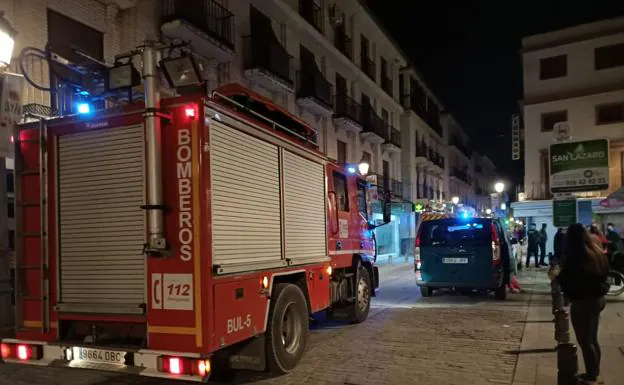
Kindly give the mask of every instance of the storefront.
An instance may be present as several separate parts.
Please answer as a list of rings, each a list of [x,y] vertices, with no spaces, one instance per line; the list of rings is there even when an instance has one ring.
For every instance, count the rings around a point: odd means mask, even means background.
[[[414,255],[415,227],[415,215],[412,209],[411,203],[393,202],[391,208],[391,222],[375,229],[375,237],[377,244],[377,250],[378,260],[382,261],[397,257],[409,257]],[[380,221],[383,217],[380,208],[374,204],[373,221]]]

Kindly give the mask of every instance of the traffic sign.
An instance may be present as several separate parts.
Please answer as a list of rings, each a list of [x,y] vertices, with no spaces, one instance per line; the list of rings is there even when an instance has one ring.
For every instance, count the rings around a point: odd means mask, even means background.
[[[552,193],[576,192],[595,191],[607,189],[609,185],[609,143],[607,139],[599,139],[590,141],[558,143],[551,145],[549,157],[550,162],[550,187]]]

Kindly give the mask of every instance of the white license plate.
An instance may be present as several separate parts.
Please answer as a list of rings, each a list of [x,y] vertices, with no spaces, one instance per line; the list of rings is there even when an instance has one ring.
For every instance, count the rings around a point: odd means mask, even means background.
[[[72,350],[73,356],[73,360],[82,361],[95,362],[115,364],[123,365],[125,362],[125,358],[126,352],[116,351],[110,350],[96,349],[77,347],[73,347]]]
[[[446,264],[467,264],[468,262],[468,258],[443,258],[443,263]]]

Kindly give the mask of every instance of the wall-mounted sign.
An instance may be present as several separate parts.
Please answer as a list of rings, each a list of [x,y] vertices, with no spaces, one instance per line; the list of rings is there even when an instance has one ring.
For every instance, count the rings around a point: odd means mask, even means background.
[[[571,136],[571,127],[568,122],[559,122],[554,124],[553,129],[554,139],[556,142],[560,142],[570,140]]]
[[[521,123],[520,114],[513,114],[511,122],[512,132],[512,160],[519,160],[521,157]]]
[[[593,191],[604,190],[608,188],[609,180],[609,143],[607,139],[589,140],[590,141],[558,143],[550,146],[549,160],[550,166],[550,187],[552,193],[577,192]]]
[[[577,223],[577,201],[575,197],[571,196],[565,196],[561,197],[556,197],[553,200],[553,209],[552,213],[553,217],[553,225],[556,227],[566,227],[572,224]]]

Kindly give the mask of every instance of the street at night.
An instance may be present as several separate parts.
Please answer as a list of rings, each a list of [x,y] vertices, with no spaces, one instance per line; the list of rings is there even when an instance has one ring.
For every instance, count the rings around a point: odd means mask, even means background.
[[[293,373],[276,378],[254,373],[238,373],[233,384],[267,384],[370,385],[393,384],[466,385],[501,384],[526,385],[550,385],[556,382],[556,358],[550,310],[550,298],[544,272],[537,273],[533,270],[522,275],[524,284],[530,293],[510,294],[505,302],[477,293],[470,295],[442,292],[431,298],[422,299],[414,282],[413,265],[409,263],[382,266],[383,288],[374,299],[368,321],[357,326],[336,322],[321,322],[312,327],[307,354]],[[12,365],[0,365],[0,385],[117,385],[134,384],[174,385],[178,382],[87,370],[44,368],[16,364]],[[624,356],[624,333],[611,323],[621,322],[624,311],[624,302],[610,302],[606,310],[603,347],[608,383],[616,384],[623,373],[620,362]]]

